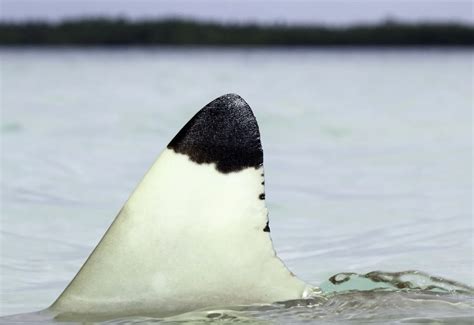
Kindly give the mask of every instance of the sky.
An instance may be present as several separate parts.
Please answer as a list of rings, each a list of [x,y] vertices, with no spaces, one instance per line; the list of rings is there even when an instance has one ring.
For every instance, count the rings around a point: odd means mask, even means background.
[[[149,18],[180,17],[226,22],[289,23],[297,24],[318,23],[337,25],[380,22],[389,18],[408,22],[429,21],[442,21],[474,23],[473,12],[473,0],[320,0],[162,0],[58,0],[0,0],[0,19],[4,21],[37,19],[55,21],[67,18],[74,18],[88,16],[96,16],[123,17],[131,19]]]

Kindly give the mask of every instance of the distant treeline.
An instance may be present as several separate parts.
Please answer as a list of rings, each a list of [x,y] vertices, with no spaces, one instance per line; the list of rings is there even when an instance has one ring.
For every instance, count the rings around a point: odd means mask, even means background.
[[[96,18],[65,21],[58,23],[34,22],[0,22],[0,45],[98,45],[102,46],[113,45],[176,45],[199,46],[388,46],[472,46],[474,42],[474,25],[467,25],[452,23],[429,23],[409,24],[390,21],[375,25],[359,25],[346,27],[273,25],[241,24],[226,24],[199,22],[176,19],[137,21],[131,21],[123,19],[114,19]]]

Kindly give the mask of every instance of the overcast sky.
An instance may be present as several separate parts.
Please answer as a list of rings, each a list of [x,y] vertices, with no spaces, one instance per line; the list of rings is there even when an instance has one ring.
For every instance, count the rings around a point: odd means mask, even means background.
[[[316,23],[339,24],[364,23],[376,22],[390,18],[406,21],[452,21],[473,23],[473,2],[469,0],[460,1],[454,0],[322,0],[173,0],[117,0],[87,0],[83,1],[73,0],[0,0],[0,16],[2,20],[14,20],[37,19],[59,20],[64,18],[90,16],[120,16],[130,18],[183,17],[227,22],[231,21],[236,22],[249,21],[265,23],[279,22],[296,23]]]

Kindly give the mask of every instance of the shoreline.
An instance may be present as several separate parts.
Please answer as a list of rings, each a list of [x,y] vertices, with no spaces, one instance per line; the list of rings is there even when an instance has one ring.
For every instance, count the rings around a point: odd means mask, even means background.
[[[457,23],[431,22],[409,23],[390,21],[369,25],[334,26],[316,25],[287,25],[225,24],[175,19],[147,20],[133,20],[102,18],[85,18],[55,22],[34,21],[14,22],[0,22],[0,46],[87,46],[114,47],[126,46],[149,47],[161,46],[186,47],[220,47],[225,48],[244,47],[353,47],[474,47],[474,25]]]

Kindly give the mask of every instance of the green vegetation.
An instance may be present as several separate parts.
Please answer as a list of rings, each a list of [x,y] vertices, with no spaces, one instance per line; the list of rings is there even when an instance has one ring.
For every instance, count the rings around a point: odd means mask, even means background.
[[[162,20],[130,21],[122,19],[112,19],[96,18],[65,21],[60,23],[28,22],[14,23],[0,22],[0,45],[138,45],[179,45],[202,46],[342,46],[472,46],[474,42],[474,25],[439,23],[430,23],[410,24],[391,22],[375,25],[359,25],[347,27],[304,26],[208,23],[173,19]]]

